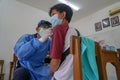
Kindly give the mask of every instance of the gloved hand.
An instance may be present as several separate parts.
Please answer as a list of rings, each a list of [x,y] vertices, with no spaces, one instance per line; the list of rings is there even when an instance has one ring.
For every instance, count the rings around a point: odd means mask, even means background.
[[[42,42],[45,42],[52,34],[52,29],[50,28],[48,29],[46,29],[44,33],[39,40]]]

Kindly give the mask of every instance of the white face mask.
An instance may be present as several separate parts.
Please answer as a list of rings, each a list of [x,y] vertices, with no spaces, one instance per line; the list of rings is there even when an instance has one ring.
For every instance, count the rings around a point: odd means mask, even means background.
[[[38,32],[40,36],[43,36],[45,31],[42,27],[39,32]]]
[[[62,23],[62,19],[60,19],[58,18],[58,14],[53,15],[50,19],[50,21],[52,25],[52,27],[56,27],[54,26],[58,25]]]

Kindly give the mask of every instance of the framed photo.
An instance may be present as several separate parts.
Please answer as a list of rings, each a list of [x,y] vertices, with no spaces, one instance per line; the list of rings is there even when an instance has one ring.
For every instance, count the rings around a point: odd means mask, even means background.
[[[114,27],[120,25],[119,18],[120,17],[116,16],[111,18],[111,23],[112,27]]]
[[[103,29],[102,28],[101,22],[97,22],[96,24],[95,22],[95,31],[99,31]]]
[[[105,28],[110,26],[110,22],[109,18],[106,18],[102,20],[103,28]]]

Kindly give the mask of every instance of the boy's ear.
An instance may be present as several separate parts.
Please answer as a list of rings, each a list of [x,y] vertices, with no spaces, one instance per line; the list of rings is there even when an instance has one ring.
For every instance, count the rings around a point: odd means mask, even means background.
[[[64,12],[66,11],[62,12],[62,16],[61,16],[63,20],[66,16],[66,12]]]

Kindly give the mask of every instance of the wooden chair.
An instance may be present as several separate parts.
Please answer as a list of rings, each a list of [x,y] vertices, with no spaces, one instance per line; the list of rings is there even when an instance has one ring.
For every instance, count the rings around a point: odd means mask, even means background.
[[[17,58],[14,53],[13,56],[13,61],[10,62],[10,66],[9,75],[9,80],[12,80],[13,73],[15,64],[16,64]],[[49,64],[51,59],[50,60],[49,56],[47,56],[45,61],[46,63],[47,66]]]
[[[108,62],[113,64],[114,65],[116,69],[117,79],[120,80],[120,64],[119,60],[117,56],[117,52],[114,51],[102,50],[99,44],[95,42],[95,50],[96,60],[98,68],[99,76],[99,80],[108,80],[106,70],[106,65]],[[82,70],[81,65],[80,52],[81,54],[80,48],[80,44],[82,40],[81,41],[80,37],[75,36],[71,36],[70,49],[70,53],[74,54],[73,55],[73,75],[74,73],[73,77],[74,75],[74,80],[82,80]]]
[[[117,51],[119,59],[120,62],[120,48],[118,48]]]
[[[1,66],[0,75],[0,80],[4,80],[4,75],[3,70],[4,60],[0,60],[0,68]]]
[[[10,66],[9,75],[9,80],[12,80],[12,77],[14,69],[15,63],[16,65],[17,58],[14,53],[13,55],[13,61],[10,62]]]

